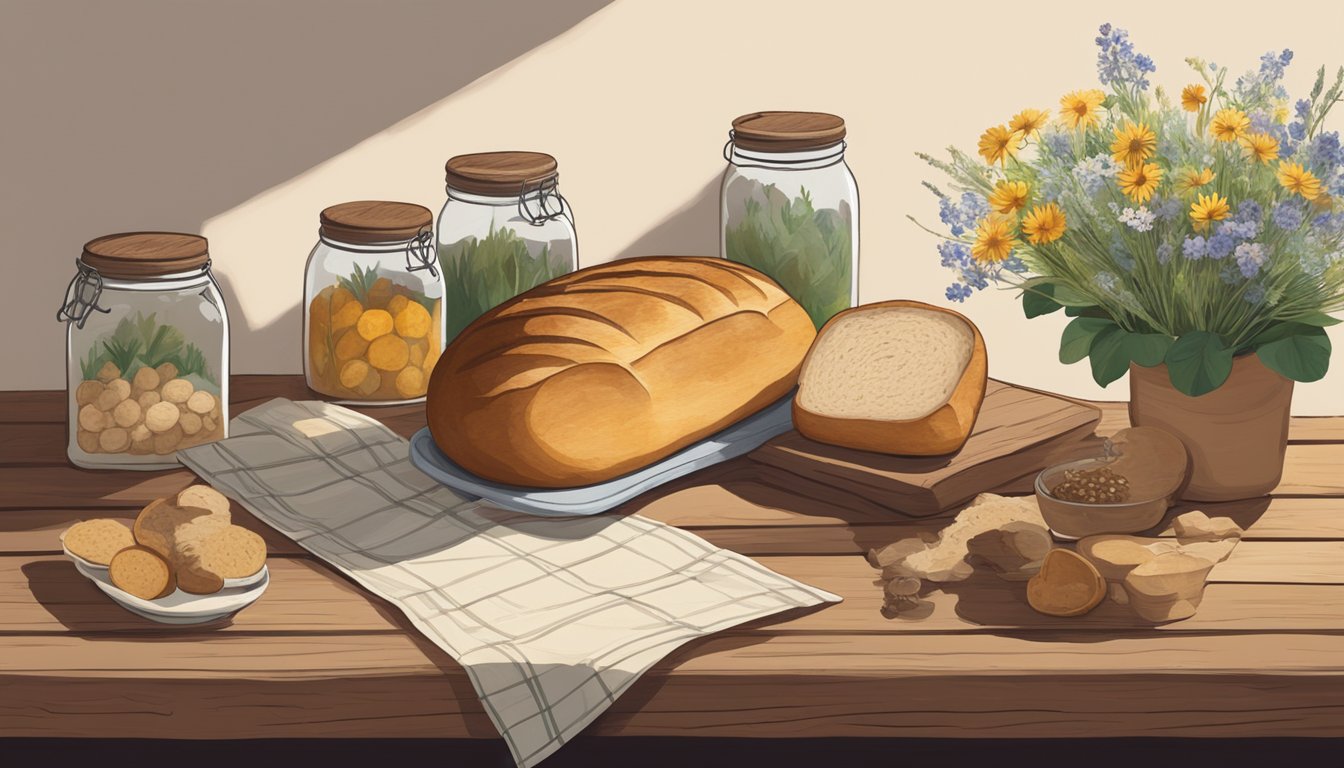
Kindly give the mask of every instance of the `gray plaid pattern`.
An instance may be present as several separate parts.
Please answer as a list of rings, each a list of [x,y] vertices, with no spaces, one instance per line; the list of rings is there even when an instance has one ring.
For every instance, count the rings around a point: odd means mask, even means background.
[[[689,640],[789,609],[839,601],[839,597],[781,576],[740,555],[713,546],[693,534],[637,516],[601,516],[569,519],[537,518],[466,500],[422,474],[409,462],[407,441],[372,419],[332,404],[277,399],[234,418],[227,440],[178,451],[179,460],[263,520],[379,596],[398,606],[415,627],[462,665],[519,766],[533,766],[580,732],[658,660]]]

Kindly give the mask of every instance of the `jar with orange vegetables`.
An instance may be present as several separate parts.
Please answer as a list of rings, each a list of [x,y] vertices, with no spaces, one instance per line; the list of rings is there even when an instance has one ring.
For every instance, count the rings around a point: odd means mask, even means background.
[[[420,204],[380,201],[355,201],[332,206],[321,212],[319,239],[307,262],[305,283],[304,366],[308,388],[342,402],[401,404],[423,401],[429,376],[443,348],[444,322],[442,307],[444,288],[434,249],[431,212]]]

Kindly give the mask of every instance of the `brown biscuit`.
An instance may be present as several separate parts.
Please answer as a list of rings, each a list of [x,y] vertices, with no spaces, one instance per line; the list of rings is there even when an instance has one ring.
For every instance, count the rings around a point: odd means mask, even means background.
[[[130,546],[116,553],[112,558],[109,569],[109,576],[113,584],[122,590],[140,598],[150,600],[166,596],[174,590],[173,572],[168,562],[155,552],[147,548],[138,546]]]
[[[121,522],[109,519],[95,519],[79,522],[72,526],[62,534],[62,540],[67,550],[86,561],[102,565],[108,565],[116,553],[135,544],[131,530]]]
[[[243,578],[254,575],[264,566],[266,558],[266,547],[264,541],[258,534],[236,525],[230,526],[184,546],[183,551],[189,558],[194,556],[201,570],[226,578]]]

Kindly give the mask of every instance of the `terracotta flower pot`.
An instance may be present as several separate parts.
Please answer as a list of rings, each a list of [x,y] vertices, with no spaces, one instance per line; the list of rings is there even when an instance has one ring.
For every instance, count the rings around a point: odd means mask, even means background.
[[[1181,498],[1196,501],[1223,501],[1261,496],[1270,493],[1280,482],[1284,463],[1294,382],[1264,366],[1254,353],[1235,358],[1230,376],[1219,389],[1198,397],[1189,397],[1171,386],[1166,365],[1151,367],[1131,365],[1129,372],[1130,392],[1129,414],[1132,425],[1160,427],[1181,438],[1191,456],[1191,477]]]

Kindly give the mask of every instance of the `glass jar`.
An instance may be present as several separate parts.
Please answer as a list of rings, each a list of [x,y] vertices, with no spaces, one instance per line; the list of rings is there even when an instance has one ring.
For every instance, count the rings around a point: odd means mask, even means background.
[[[758,112],[735,118],[724,153],[729,164],[721,186],[721,256],[747,265],[769,276],[804,307],[818,329],[835,313],[858,303],[859,215],[857,184],[844,159],[846,129],[843,120],[835,115],[807,112]]]
[[[437,239],[439,261],[444,272],[445,289],[446,339],[450,340],[484,312],[537,285],[578,269],[578,249],[572,211],[557,189],[558,167],[555,158],[545,153],[511,151],[453,156],[446,164],[446,202],[439,217]]]
[[[405,404],[423,401],[431,371],[443,349],[443,283],[432,248],[432,213],[421,205],[384,201],[354,201],[331,206],[320,214],[319,239],[307,260],[304,296],[304,369],[308,388],[341,402],[364,404]]]
[[[67,323],[68,455],[74,465],[90,468],[160,469],[177,467],[176,450],[226,437],[228,423],[229,329],[224,301],[211,272],[207,239],[196,235],[161,232],[112,234],[87,242],[57,318]]]

